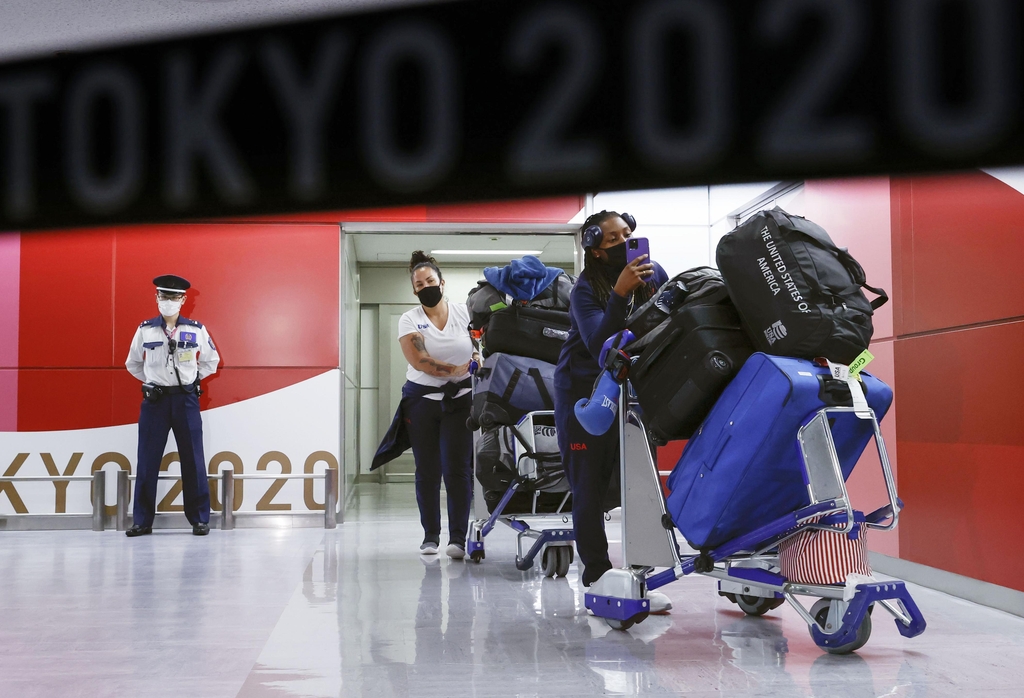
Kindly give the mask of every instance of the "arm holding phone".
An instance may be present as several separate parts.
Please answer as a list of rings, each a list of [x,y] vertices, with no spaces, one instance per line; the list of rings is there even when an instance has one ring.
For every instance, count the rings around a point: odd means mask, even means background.
[[[650,263],[649,242],[647,238],[639,237],[630,237],[625,240],[627,264],[619,276],[613,288],[614,293],[627,298],[633,291],[649,281],[654,272],[654,265]]]

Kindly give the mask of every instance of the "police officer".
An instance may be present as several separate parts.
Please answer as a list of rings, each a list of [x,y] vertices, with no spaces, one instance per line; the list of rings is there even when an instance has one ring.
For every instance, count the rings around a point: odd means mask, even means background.
[[[207,329],[199,322],[181,317],[179,313],[190,285],[185,278],[169,274],[154,278],[159,316],[141,323],[134,336],[126,363],[127,370],[142,382],[143,398],[139,421],[138,461],[133,514],[134,524],[125,534],[130,537],[151,534],[154,518],[159,470],[169,431],[173,430],[179,451],[185,515],[193,527],[193,535],[208,535],[209,529],[210,501],[199,402],[201,380],[215,372],[220,358]]]

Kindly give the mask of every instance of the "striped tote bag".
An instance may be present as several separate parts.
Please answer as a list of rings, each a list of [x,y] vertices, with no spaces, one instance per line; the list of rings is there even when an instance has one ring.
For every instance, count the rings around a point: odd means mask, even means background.
[[[866,542],[867,525],[861,520],[848,535],[842,532],[817,529],[806,530],[779,543],[779,564],[782,574],[791,582],[801,584],[832,585],[845,584],[847,576],[852,573],[870,576],[871,572]]]

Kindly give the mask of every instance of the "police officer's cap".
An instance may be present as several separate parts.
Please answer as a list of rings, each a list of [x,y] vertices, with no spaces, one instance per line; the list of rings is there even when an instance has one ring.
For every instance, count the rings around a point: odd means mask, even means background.
[[[173,294],[181,294],[188,290],[191,286],[190,282],[182,277],[171,274],[167,274],[156,277],[153,281],[158,291]]]

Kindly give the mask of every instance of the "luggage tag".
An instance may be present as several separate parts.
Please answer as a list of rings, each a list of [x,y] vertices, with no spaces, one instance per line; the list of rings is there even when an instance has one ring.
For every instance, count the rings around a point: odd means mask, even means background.
[[[856,357],[849,367],[851,376],[858,376],[861,370],[865,368],[867,364],[871,362],[875,357],[866,349],[857,357]]]
[[[860,369],[853,373],[850,366],[834,363],[830,361],[826,361],[830,372],[833,378],[846,382],[849,387],[855,414],[858,418],[865,419],[871,419],[871,412],[865,397],[858,374]],[[861,369],[867,363],[866,361],[860,365]]]

